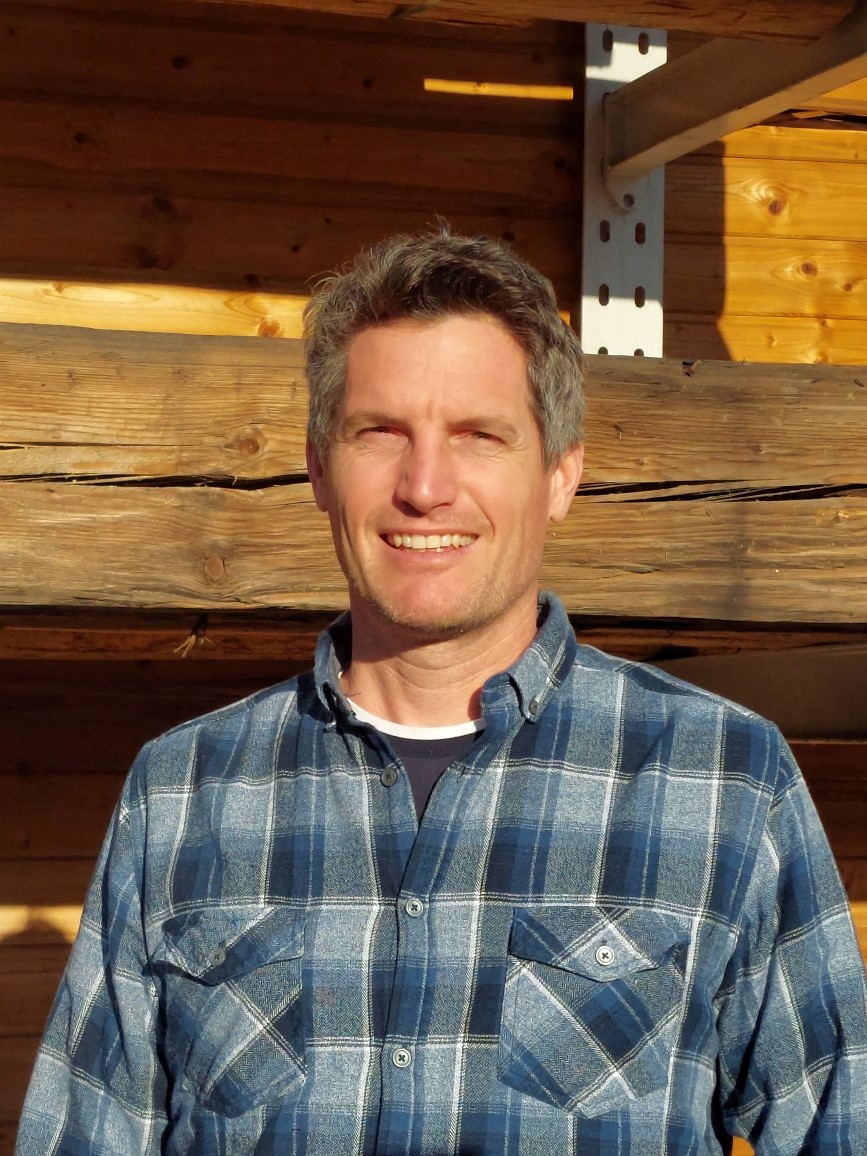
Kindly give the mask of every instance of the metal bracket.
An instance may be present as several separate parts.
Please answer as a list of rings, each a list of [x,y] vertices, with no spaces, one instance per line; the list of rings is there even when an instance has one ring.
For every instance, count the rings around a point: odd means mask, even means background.
[[[662,356],[663,311],[664,168],[635,179],[609,180],[607,170],[607,136],[604,107],[606,95],[665,63],[667,55],[665,32],[591,24],[586,25],[586,61],[581,339],[586,352]]]

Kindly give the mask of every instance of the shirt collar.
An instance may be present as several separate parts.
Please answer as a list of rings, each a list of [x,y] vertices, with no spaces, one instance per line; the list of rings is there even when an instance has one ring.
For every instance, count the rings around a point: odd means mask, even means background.
[[[536,722],[543,712],[550,697],[563,682],[574,662],[577,646],[574,634],[563,604],[555,594],[543,591],[538,600],[537,633],[532,643],[509,669],[489,677],[482,691],[483,710],[503,701],[503,696],[513,695],[520,712],[527,721]],[[351,662],[351,615],[347,612],[336,619],[319,637],[315,651],[314,672],[317,694],[328,712],[329,720],[326,726],[331,730],[336,724],[337,716],[352,718],[352,706],[341,690],[339,674]]]

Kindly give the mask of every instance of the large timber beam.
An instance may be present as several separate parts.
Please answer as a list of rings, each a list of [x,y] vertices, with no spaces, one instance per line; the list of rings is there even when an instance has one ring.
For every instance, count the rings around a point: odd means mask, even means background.
[[[619,181],[637,178],[674,159],[737,130],[754,125],[791,108],[801,108],[820,96],[867,76],[867,0],[859,0],[853,12],[813,45],[739,43],[717,39],[621,88],[607,97],[605,104],[608,140],[607,172],[610,179]]]
[[[808,42],[820,37],[842,19],[852,8],[854,0],[744,0],[740,3],[721,0],[619,0],[421,0],[401,4],[394,0],[266,0],[267,6],[358,16],[384,17],[394,19],[423,19],[461,23],[471,22],[497,24],[527,22],[531,20],[554,20],[683,30],[708,35]],[[240,0],[252,9],[264,7],[262,0]],[[211,0],[212,4],[232,2],[238,7],[239,0]]]
[[[326,519],[317,511],[304,473],[303,446],[306,393],[297,342],[116,333],[7,324],[0,326],[0,606],[188,609],[200,612],[262,608],[331,612],[346,604],[345,586],[334,558]],[[568,520],[552,532],[543,579],[562,593],[571,612],[584,615],[862,626],[867,619],[867,388],[863,371],[853,367],[753,366],[597,356],[589,359],[588,479]]]

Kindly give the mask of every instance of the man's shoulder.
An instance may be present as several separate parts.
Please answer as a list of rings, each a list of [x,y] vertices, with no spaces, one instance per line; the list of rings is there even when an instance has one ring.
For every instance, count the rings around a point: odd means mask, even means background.
[[[629,692],[636,703],[645,703],[674,710],[683,709],[726,713],[767,726],[772,724],[747,707],[678,677],[654,665],[613,655],[584,644],[579,644],[573,671],[579,682],[595,683],[609,691],[616,687]]]
[[[179,759],[189,758],[193,752],[236,752],[242,747],[252,747],[265,751],[295,727],[305,710],[315,712],[316,690],[312,670],[258,690],[243,698],[183,722],[147,742],[142,749],[137,762],[159,767],[177,765]]]

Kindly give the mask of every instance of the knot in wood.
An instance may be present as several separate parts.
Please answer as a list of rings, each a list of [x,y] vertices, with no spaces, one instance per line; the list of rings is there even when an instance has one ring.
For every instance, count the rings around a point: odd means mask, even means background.
[[[280,324],[277,320],[268,318],[263,318],[258,327],[258,335],[264,337],[275,337],[279,336],[281,332],[281,328]]]
[[[225,576],[225,563],[222,557],[217,554],[210,554],[205,558],[204,565],[204,571],[208,580],[215,583],[221,581]]]
[[[256,437],[248,436],[241,439],[239,445],[239,449],[242,455],[252,457],[260,452],[260,444]]]

